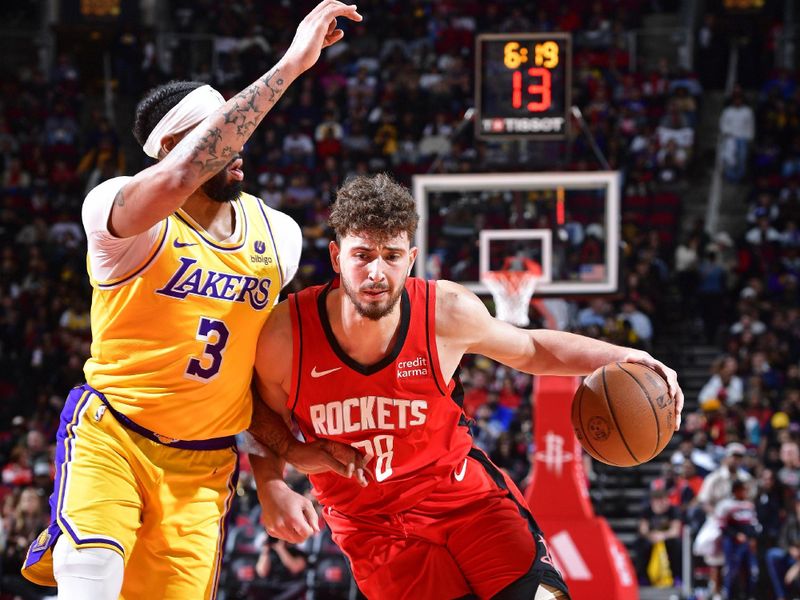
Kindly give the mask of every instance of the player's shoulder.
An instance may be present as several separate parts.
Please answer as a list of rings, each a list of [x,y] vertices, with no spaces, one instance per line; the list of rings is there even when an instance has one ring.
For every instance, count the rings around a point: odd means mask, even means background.
[[[286,299],[275,306],[259,334],[256,348],[255,367],[262,380],[278,383],[286,381],[291,375],[294,345],[289,303]]]
[[[477,308],[485,306],[474,293],[464,286],[458,283],[447,280],[435,280],[436,293],[437,311],[441,309],[449,311],[455,311],[460,316],[462,312],[470,313]]]
[[[128,183],[132,178],[131,176],[119,176],[104,181],[91,189],[85,197],[84,204],[101,199],[114,198],[122,187]]]
[[[259,345],[263,343],[273,348],[277,347],[286,348],[284,344],[288,343],[291,349],[292,337],[291,308],[289,300],[285,300],[278,303],[272,310],[260,333],[260,340]]]
[[[300,239],[302,236],[300,225],[289,215],[268,205],[264,200],[256,196],[246,193],[241,193],[241,199],[244,204],[256,207],[264,214],[274,229],[276,234],[280,236]]]
[[[87,193],[81,209],[81,218],[87,233],[99,231],[105,233],[107,229],[107,223],[112,204],[120,191],[132,178],[128,176],[119,176],[103,181]]]
[[[447,280],[436,280],[436,313],[437,333],[444,333],[448,331],[463,332],[467,329],[479,324],[480,317],[488,315],[487,309],[481,300],[471,291],[459,283]]]

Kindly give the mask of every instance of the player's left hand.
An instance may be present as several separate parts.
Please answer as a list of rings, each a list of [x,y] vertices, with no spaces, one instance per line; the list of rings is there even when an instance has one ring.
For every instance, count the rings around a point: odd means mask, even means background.
[[[295,492],[282,480],[276,479],[260,483],[257,487],[257,493],[262,509],[262,521],[269,534],[291,543],[299,543],[320,531],[318,516],[311,501],[304,496]]]
[[[284,456],[285,460],[291,464],[299,471],[306,474],[314,474],[332,471],[348,479],[354,477],[363,488],[368,484],[365,474],[364,468],[367,458],[351,446],[330,440],[321,439],[316,441],[292,443]]]
[[[681,415],[684,404],[684,394],[678,382],[677,373],[672,369],[654,358],[648,353],[643,351],[630,349],[627,355],[622,359],[622,362],[630,362],[642,364],[654,370],[664,378],[668,385],[670,396],[675,403],[675,431],[679,429],[681,422]]]
[[[349,5],[337,0],[322,0],[300,23],[293,39],[284,57],[293,61],[304,71],[312,67],[318,60],[322,49],[330,46],[338,42],[345,36],[342,29],[337,28],[337,18],[346,18],[352,21],[359,22],[364,18],[357,12],[355,5]]]

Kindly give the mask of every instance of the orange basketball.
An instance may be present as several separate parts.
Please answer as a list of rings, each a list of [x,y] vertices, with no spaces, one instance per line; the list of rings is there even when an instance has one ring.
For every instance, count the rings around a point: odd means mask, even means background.
[[[612,466],[629,467],[649,461],[662,451],[673,435],[675,422],[674,403],[669,394],[667,383],[658,373],[643,365],[634,363],[612,363],[598,369],[586,378],[576,392],[572,404],[571,419],[576,436],[585,450],[596,459]]]

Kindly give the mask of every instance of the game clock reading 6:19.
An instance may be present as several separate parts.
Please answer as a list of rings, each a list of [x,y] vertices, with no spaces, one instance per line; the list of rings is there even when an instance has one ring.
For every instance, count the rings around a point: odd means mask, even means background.
[[[550,139],[564,137],[567,132],[571,74],[570,35],[561,33],[537,34],[488,34],[478,36],[476,58],[476,134],[484,138],[527,138]]]

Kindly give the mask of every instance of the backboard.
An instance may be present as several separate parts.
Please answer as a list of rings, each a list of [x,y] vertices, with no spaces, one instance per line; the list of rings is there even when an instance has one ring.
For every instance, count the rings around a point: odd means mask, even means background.
[[[542,278],[536,289],[536,296],[565,296],[611,294],[619,289],[620,184],[618,172],[580,172],[576,173],[513,173],[422,175],[414,176],[412,187],[420,219],[416,242],[419,250],[415,271],[417,277],[450,279],[461,283],[478,294],[488,294],[488,289],[479,280],[485,271],[501,269],[509,257],[533,260],[542,265]]]

